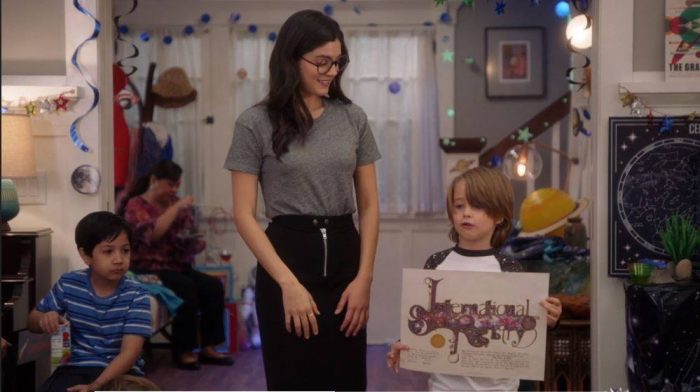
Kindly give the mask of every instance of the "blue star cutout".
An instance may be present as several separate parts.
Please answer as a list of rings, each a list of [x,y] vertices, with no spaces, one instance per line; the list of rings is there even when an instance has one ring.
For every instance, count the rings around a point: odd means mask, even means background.
[[[659,130],[661,134],[667,134],[671,132],[673,127],[673,120],[667,116],[665,116],[662,121],[662,123]]]
[[[506,4],[504,0],[501,0],[497,2],[495,10],[498,15],[505,13],[505,10]]]

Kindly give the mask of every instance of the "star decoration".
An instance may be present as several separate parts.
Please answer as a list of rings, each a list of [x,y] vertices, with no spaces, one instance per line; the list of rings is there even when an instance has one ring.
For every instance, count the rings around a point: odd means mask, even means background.
[[[8,113],[9,111],[8,107],[4,106],[2,106],[1,109],[1,113],[4,114]]]
[[[33,102],[29,102],[25,107],[26,113],[27,115],[32,116],[30,115],[35,115],[37,111],[37,107]]]
[[[498,15],[505,13],[505,10],[506,4],[504,0],[501,0],[497,2],[495,10]]]
[[[692,113],[688,116],[688,120],[690,121],[694,121],[696,119],[697,115],[697,114],[698,113],[694,112]]]
[[[667,116],[665,116],[662,121],[662,123],[659,130],[661,134],[667,134],[671,132],[672,130],[673,124],[673,120]]]
[[[533,134],[530,132],[529,127],[525,127],[520,129],[519,128],[518,133],[517,140],[526,143],[533,137]]]
[[[632,143],[633,142],[636,140],[637,136],[633,133],[631,133],[628,137]]]
[[[68,111],[67,106],[70,101],[67,99],[62,95],[61,94],[58,98],[54,99],[54,103],[56,104],[56,109],[57,111],[63,109],[61,110]]]
[[[449,50],[446,50],[442,52],[442,58],[444,62],[453,62],[454,60],[454,52]]]
[[[474,3],[474,0],[463,0],[463,3],[464,5],[469,7],[473,7]]]
[[[439,6],[444,4],[446,0],[435,0],[435,4]]]
[[[43,100],[40,105],[40,113],[47,113],[51,112],[52,105],[51,104],[47,98]]]

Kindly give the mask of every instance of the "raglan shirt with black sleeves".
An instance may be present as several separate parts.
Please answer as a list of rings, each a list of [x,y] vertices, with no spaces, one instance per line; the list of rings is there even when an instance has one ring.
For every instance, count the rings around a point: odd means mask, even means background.
[[[71,357],[68,366],[91,366],[106,367],[120,353],[123,335],[137,335],[149,339],[152,332],[150,305],[148,294],[139,282],[123,277],[114,293],[106,297],[100,297],[95,293],[90,281],[90,269],[67,272],[63,275],[36,307],[41,312],[56,311],[70,322],[71,342]],[[131,370],[143,376],[143,359],[139,358]]]

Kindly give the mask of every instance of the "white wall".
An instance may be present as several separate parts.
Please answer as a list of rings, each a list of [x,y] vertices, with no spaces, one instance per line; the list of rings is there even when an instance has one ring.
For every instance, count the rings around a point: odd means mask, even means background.
[[[664,82],[664,72],[635,72],[633,61],[633,29],[634,0],[595,1],[593,59],[593,97],[592,102],[594,150],[596,166],[595,189],[593,205],[595,220],[591,231],[592,239],[591,320],[592,330],[592,386],[593,390],[625,389],[627,384],[625,365],[626,352],[625,301],[622,279],[607,277],[608,254],[607,219],[609,212],[607,203],[609,190],[607,184],[608,162],[608,118],[614,116],[629,116],[630,111],[620,105],[617,85],[621,84],[633,92],[649,91],[649,96],[683,92],[700,91],[700,78],[678,82]],[[666,105],[661,110],[670,115],[680,115],[689,113],[698,108],[682,105]],[[663,30],[656,33],[663,34]]]
[[[1,66],[3,75],[66,75],[64,20],[64,6],[62,1],[30,0],[3,0],[1,4],[2,19],[1,23],[2,35],[2,62]]]
[[[38,37],[54,35],[65,36],[63,60],[66,71],[65,75],[43,77],[20,75],[8,76],[3,69],[2,85],[34,85],[79,86],[81,98],[69,113],[56,113],[46,117],[52,125],[51,133],[55,136],[34,137],[37,170],[47,171],[48,193],[45,205],[22,205],[19,215],[9,223],[14,228],[29,228],[48,227],[52,229],[52,275],[54,280],[68,270],[79,268],[83,265],[75,249],[73,234],[78,220],[88,213],[100,209],[110,209],[113,180],[111,163],[112,155],[111,84],[111,73],[104,75],[99,53],[104,57],[105,47],[108,53],[111,47],[111,23],[104,23],[99,39],[84,46],[79,59],[86,72],[102,93],[101,104],[81,121],[79,129],[82,138],[93,150],[88,153],[81,152],[72,144],[66,124],[87,111],[92,102],[92,95],[80,74],[69,61],[76,47],[93,32],[92,20],[75,9],[71,0],[64,0],[61,15],[65,15],[65,32],[53,32],[54,24],[40,25],[33,22],[33,27],[39,32]],[[101,193],[89,196],[80,194],[73,189],[70,183],[71,173],[77,166],[87,164],[99,167],[102,174]],[[5,13],[5,8],[23,14],[37,11],[37,5],[23,0],[3,0],[3,23],[5,18],[12,19],[14,15]],[[84,6],[103,20],[109,20],[110,1],[100,0],[81,1]],[[56,60],[51,50],[36,54],[35,60],[41,62],[43,53],[48,64]],[[15,53],[3,47],[3,60],[15,58]],[[111,65],[111,58],[106,62]]]

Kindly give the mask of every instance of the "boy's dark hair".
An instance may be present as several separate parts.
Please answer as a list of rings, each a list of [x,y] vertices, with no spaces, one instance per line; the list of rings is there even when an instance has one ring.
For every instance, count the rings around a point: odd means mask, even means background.
[[[450,230],[449,237],[454,243],[459,243],[459,237],[454,225],[452,214],[454,203],[453,199],[455,187],[463,183],[466,188],[466,197],[469,204],[474,207],[485,210],[486,214],[494,220],[502,220],[496,226],[490,242],[492,247],[498,249],[504,244],[513,226],[514,195],[511,183],[505,175],[499,171],[485,167],[476,167],[462,173],[453,179],[448,189],[447,198],[447,212],[450,223]]]
[[[272,147],[275,154],[278,159],[288,151],[289,144],[296,139],[303,141],[313,124],[313,118],[303,99],[301,89],[301,78],[297,63],[303,55],[327,43],[339,40],[342,55],[349,55],[343,34],[338,23],[330,17],[317,10],[303,10],[295,13],[286,20],[279,31],[269,62],[270,80],[268,96],[261,104],[266,106],[273,126]],[[352,102],[344,94],[341,88],[342,71],[339,71],[329,88],[328,96],[347,104]]]
[[[126,233],[129,243],[132,244],[132,230],[129,224],[121,217],[113,213],[106,211],[97,211],[89,214],[82,218],[78,223],[75,230],[75,240],[77,248],[82,250],[86,255],[91,256],[96,245],[104,241],[112,241],[122,233]]]

